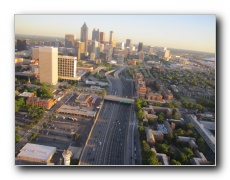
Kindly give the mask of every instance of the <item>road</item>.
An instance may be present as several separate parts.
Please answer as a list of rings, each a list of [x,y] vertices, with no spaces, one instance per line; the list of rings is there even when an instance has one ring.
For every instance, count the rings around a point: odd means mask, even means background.
[[[48,111],[46,111],[44,117],[31,129],[27,131],[29,132],[25,133],[25,134],[21,139],[15,146],[15,152],[17,152],[22,149],[23,146],[28,142],[28,138],[34,133],[38,130],[42,129],[42,125],[43,123],[48,121],[48,117],[53,114],[56,110],[57,109],[65,102],[68,101],[68,100],[71,96],[72,90],[71,90],[58,102]]]
[[[137,129],[137,125],[135,117],[134,109],[133,105],[129,104],[124,104],[116,102],[109,101],[105,101],[103,105],[100,113],[98,119],[94,125],[92,131],[85,147],[81,156],[79,164],[82,165],[131,165],[140,164],[140,155],[138,155],[137,149],[141,149],[138,146],[139,138]],[[133,81],[119,78],[119,73],[115,72],[116,76],[106,75],[110,85],[107,91],[107,94],[123,97],[127,97],[132,98],[133,94]]]

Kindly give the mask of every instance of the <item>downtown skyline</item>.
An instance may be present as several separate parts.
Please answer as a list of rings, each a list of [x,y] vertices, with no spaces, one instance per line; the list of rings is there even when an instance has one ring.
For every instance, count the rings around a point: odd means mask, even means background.
[[[63,37],[67,34],[74,34],[75,39],[81,39],[81,28],[84,23],[88,26],[88,32],[89,40],[91,40],[93,28],[106,33],[106,41],[109,41],[109,35],[110,31],[114,31],[114,39],[118,42],[126,42],[126,39],[131,39],[133,44],[137,44],[142,41],[144,45],[159,46],[173,48],[215,53],[216,45],[216,19],[215,15],[15,15],[15,34],[20,34],[44,36],[59,37]]]

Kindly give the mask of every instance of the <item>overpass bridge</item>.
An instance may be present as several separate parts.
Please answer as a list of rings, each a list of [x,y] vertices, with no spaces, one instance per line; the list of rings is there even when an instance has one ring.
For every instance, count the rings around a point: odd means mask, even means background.
[[[122,103],[133,104],[134,104],[134,99],[126,98],[117,96],[109,95],[105,95],[104,98],[104,100],[114,101]]]

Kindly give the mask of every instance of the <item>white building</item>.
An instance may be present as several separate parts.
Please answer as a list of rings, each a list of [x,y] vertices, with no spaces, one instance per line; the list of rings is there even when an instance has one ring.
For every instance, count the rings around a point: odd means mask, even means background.
[[[72,80],[77,80],[77,74],[76,76],[77,66],[77,57],[69,56],[58,56],[58,77],[59,79]]]
[[[40,78],[40,82],[42,83],[46,83],[54,85],[55,84],[58,82],[58,48],[54,47],[50,47],[44,46],[46,47],[39,47],[39,62]]]
[[[72,152],[68,150],[64,150],[62,154],[62,155],[64,159],[64,165],[70,165],[70,159],[72,155]]]
[[[56,147],[47,146],[35,144],[27,143],[21,150],[17,157],[17,160],[21,160],[34,162],[45,163],[49,163],[53,155],[56,151]]]

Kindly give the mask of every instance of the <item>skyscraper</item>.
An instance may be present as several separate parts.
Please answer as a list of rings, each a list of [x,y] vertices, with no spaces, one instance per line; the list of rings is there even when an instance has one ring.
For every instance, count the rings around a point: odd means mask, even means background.
[[[100,32],[100,42],[103,43],[106,41],[106,33],[104,32]]]
[[[65,37],[65,47],[69,48],[73,48],[74,46],[74,35],[72,34],[66,34]]]
[[[132,41],[131,39],[126,39],[126,47],[131,47]]]
[[[151,54],[153,54],[154,50],[154,47],[152,46],[148,46],[148,52]]]
[[[77,61],[77,57],[69,56],[60,56],[59,54],[58,59],[58,78],[63,79],[71,80],[75,80],[76,76]]]
[[[100,34],[99,29],[97,30],[96,31],[94,27],[94,30],[92,32],[92,40],[95,40],[99,42],[100,40]]]
[[[85,54],[89,53],[88,52],[88,28],[85,22],[84,22],[83,26],[81,28],[81,42],[84,42],[85,44]]]
[[[54,85],[55,84],[58,82],[58,48],[54,47],[48,47],[44,46],[46,47],[39,47],[39,62],[40,78],[40,82],[42,83],[46,83]]]
[[[112,44],[113,42],[113,38],[114,40],[113,33],[115,32],[111,31],[110,30],[110,35],[109,44]]]
[[[139,51],[143,50],[143,43],[141,42],[139,42],[138,48],[138,52],[141,52]]]

